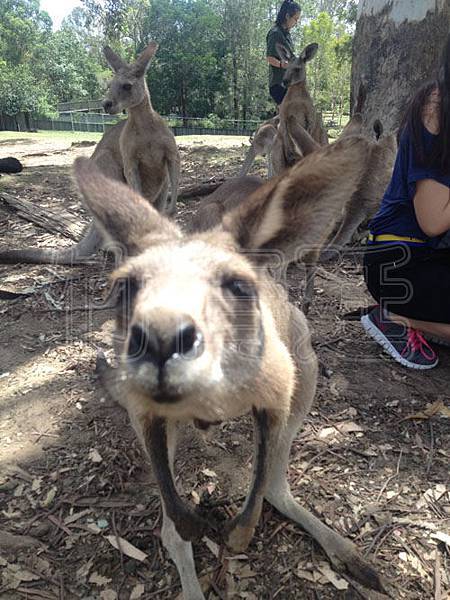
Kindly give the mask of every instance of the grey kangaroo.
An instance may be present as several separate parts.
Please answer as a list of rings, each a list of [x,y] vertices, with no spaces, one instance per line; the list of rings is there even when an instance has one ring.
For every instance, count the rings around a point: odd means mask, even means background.
[[[287,258],[318,244],[341,213],[344,204],[358,186],[368,150],[368,140],[355,136],[319,150],[279,176],[271,179],[224,216],[217,228],[188,236],[135,192],[105,177],[93,161],[78,158],[74,169],[84,200],[100,229],[129,254],[111,277],[122,289],[118,320],[117,350],[120,366],[113,370],[101,359],[97,362],[102,380],[110,392],[128,411],[132,425],[151,460],[160,491],[163,517],[162,541],[179,572],[184,600],[205,600],[197,577],[191,541],[212,530],[212,518],[201,518],[179,495],[174,483],[173,466],[178,422],[197,421],[204,427],[249,413],[254,415],[255,457],[249,491],[241,511],[224,527],[216,526],[219,535],[234,552],[242,552],[248,546],[260,517],[264,498],[315,538],[336,568],[344,569],[367,586],[382,590],[382,581],[351,541],[343,538],[298,504],[291,492],[287,476],[291,444],[314,399],[317,377],[317,361],[304,315],[289,300],[286,292],[259,263],[260,251],[272,250]]]
[[[249,149],[245,157],[244,162],[239,173],[239,176],[243,176],[247,175],[251,168],[257,155],[267,156],[268,177],[271,177],[273,174],[271,170],[271,162],[269,158],[271,148],[276,135],[280,118],[278,114],[262,123],[255,132]]]
[[[105,57],[115,73],[103,104],[105,111],[111,114],[117,114],[124,110],[128,111],[128,118],[118,123],[105,133],[96,147],[91,159],[96,163],[103,174],[114,180],[125,182],[162,213],[173,214],[176,208],[180,165],[179,154],[174,137],[164,121],[153,108],[145,79],[147,68],[158,47],[155,42],[151,42],[132,64],[128,64],[106,45],[104,49]],[[45,248],[35,248],[12,250],[6,249],[0,250],[0,263],[35,263],[72,264],[84,262],[96,252],[101,245],[102,239],[95,225],[91,223],[87,228],[82,238],[76,245],[61,249]],[[167,195],[170,180],[171,196]]]
[[[278,174],[301,158],[302,154],[296,140],[296,130],[298,126],[303,127],[319,145],[324,145],[328,143],[327,133],[323,125],[321,117],[315,108],[307,87],[306,78],[306,63],[314,58],[318,50],[318,44],[312,43],[305,47],[299,56],[295,57],[282,45],[277,46],[278,54],[289,63],[285,73],[283,81],[288,90],[279,108],[280,123],[270,151],[270,157],[273,173]]]

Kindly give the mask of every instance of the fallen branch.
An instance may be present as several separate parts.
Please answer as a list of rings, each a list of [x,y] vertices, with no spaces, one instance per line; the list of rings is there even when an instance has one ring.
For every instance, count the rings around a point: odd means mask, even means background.
[[[180,190],[178,195],[178,199],[184,199],[209,195],[224,183],[225,179],[221,177],[221,179],[211,182],[206,183],[199,185],[191,186]]]
[[[26,200],[17,198],[5,192],[1,192],[0,198],[6,205],[14,210],[18,216],[37,225],[42,228],[51,233],[58,233],[77,242],[84,228],[78,223],[78,219],[73,215],[68,215],[67,220],[54,215],[50,215],[47,211],[39,207],[35,204]]]

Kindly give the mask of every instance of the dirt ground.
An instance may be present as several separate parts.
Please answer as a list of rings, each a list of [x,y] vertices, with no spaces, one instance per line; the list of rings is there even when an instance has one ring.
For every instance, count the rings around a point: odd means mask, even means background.
[[[76,268],[52,266],[0,266],[0,289],[23,295],[12,301],[0,301],[0,599],[177,599],[180,592],[177,574],[160,543],[161,512],[155,484],[123,411],[104,396],[95,383],[94,366],[97,349],[109,350],[113,312],[103,305],[110,266],[106,263]],[[439,349],[440,365],[429,373],[411,372],[380,353],[379,348],[363,334],[359,323],[342,320],[342,314],[368,303],[358,261],[354,256],[320,268],[316,284],[316,300],[309,318],[315,348],[323,366],[315,406],[294,446],[289,476],[295,494],[312,512],[355,543],[385,577],[390,598],[443,600],[450,597],[449,392],[450,350]],[[306,533],[265,504],[263,518],[246,554],[230,557],[206,539],[195,546],[197,568],[209,598],[280,599],[339,599],[382,598],[330,569],[324,554]],[[194,503],[207,492],[212,505],[231,516],[242,502],[251,468],[251,423],[245,419],[222,424],[206,440],[193,428],[185,427],[176,468],[187,497]],[[0,139],[0,156],[14,155],[25,163],[22,174],[0,178],[0,191],[29,200],[82,224],[86,221],[69,169],[76,155],[90,155],[92,147],[71,147],[70,141],[11,137]],[[178,138],[183,164],[182,186],[236,174],[243,158],[245,139]],[[0,246],[71,244],[71,240],[51,234],[23,219],[0,201]],[[291,268],[288,287],[293,302],[300,303],[303,276],[300,268]],[[198,198],[180,204],[180,219],[186,219],[198,206]],[[119,536],[131,544],[120,552],[114,547]],[[262,159],[255,168],[264,174]]]

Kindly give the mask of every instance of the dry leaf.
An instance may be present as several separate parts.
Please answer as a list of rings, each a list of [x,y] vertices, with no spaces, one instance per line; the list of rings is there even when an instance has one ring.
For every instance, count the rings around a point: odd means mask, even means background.
[[[214,471],[207,468],[203,469],[201,471],[205,476],[210,477],[217,477],[217,475]]]
[[[115,591],[111,589],[106,589],[108,590],[103,590],[100,594],[100,596],[101,600],[117,600],[118,597],[116,592]]]
[[[76,513],[75,513],[66,517],[63,522],[66,525],[70,524],[78,520],[82,517],[92,512],[91,509],[86,509]]]
[[[102,576],[96,572],[93,572],[89,578],[89,583],[92,583],[99,586],[103,586],[107,584],[112,581],[111,578],[109,578]]]
[[[147,559],[147,554],[146,554],[134,546],[123,538],[110,535],[105,537],[113,547],[120,551],[124,554],[130,557],[142,562]]]
[[[339,577],[331,568],[328,563],[320,563],[317,567],[320,573],[322,573],[326,578],[336,589],[341,590],[346,590],[349,586],[348,582],[344,579]]]
[[[95,463],[98,463],[102,462],[103,459],[99,452],[94,448],[92,449],[91,449],[88,455],[89,460],[90,460]]]
[[[145,588],[144,584],[137,584],[133,589],[131,592],[129,600],[139,600],[144,593],[145,592]]]
[[[299,578],[304,579],[310,582],[314,583],[318,583],[319,580],[322,576],[317,572],[312,572],[308,570],[298,568],[296,572],[296,574]]]
[[[90,569],[92,566],[94,558],[92,557],[91,557],[88,562],[81,566],[76,572],[76,578],[82,580],[86,578],[89,573]]]
[[[88,523],[87,526],[87,528],[95,534],[97,534],[101,533],[102,530],[94,523]]]
[[[248,578],[252,578],[258,575],[257,574],[257,573],[251,569],[250,565],[246,564],[236,571],[236,575],[241,579]]]
[[[364,428],[356,423],[352,421],[344,421],[337,423],[332,427],[325,427],[320,430],[318,435],[319,439],[323,439],[332,436],[336,436],[337,434],[358,433],[363,432]]]
[[[20,586],[22,582],[28,582],[40,580],[39,576],[23,568],[19,565],[13,564],[8,564],[6,569],[2,569],[2,575],[1,582],[5,589],[16,589]]]
[[[443,400],[438,400],[433,403],[427,404],[425,410],[414,413],[403,418],[400,422],[410,419],[428,419],[438,414],[445,417],[450,418],[450,408],[445,406]]]
[[[41,501],[41,506],[46,508],[50,506],[53,502],[55,498],[57,490],[57,489],[54,485],[48,492],[44,500]]]
[[[210,539],[208,537],[204,536],[202,540],[211,552],[216,558],[218,558],[220,550],[220,549],[219,545],[214,542]]]
[[[42,477],[38,477],[33,480],[31,488],[32,491],[36,491],[39,492],[41,487],[41,484],[43,479]]]

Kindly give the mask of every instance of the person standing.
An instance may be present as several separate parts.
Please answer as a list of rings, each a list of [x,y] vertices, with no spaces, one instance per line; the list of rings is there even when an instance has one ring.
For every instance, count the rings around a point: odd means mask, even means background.
[[[279,44],[283,46],[290,52],[294,54],[293,44],[290,31],[299,21],[301,14],[301,8],[299,4],[291,0],[284,0],[279,10],[275,23],[269,31],[266,37],[267,50],[266,53],[266,60],[269,65],[269,91],[270,95],[277,105],[281,104],[287,90],[283,85],[283,81],[284,71],[289,63],[279,56],[277,46]]]

